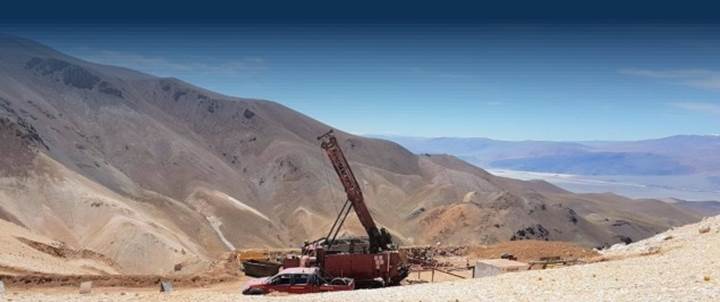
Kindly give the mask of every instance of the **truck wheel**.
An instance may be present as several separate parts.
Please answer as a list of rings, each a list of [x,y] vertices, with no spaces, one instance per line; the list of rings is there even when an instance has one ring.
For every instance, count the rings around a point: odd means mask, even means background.
[[[249,288],[243,292],[243,294],[248,295],[263,295],[264,293],[264,291],[262,289],[258,288]]]
[[[346,279],[342,278],[334,278],[336,279],[332,279],[330,283],[332,285],[348,285],[348,281]]]
[[[381,288],[386,286],[384,280],[373,280],[370,284],[370,288]]]

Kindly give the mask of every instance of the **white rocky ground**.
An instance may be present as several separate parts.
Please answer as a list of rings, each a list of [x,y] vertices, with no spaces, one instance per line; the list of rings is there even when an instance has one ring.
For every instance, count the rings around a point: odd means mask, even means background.
[[[680,227],[628,246],[617,246],[604,253],[609,261],[549,270],[539,270],[505,274],[497,277],[380,289],[305,295],[272,297],[247,297],[232,289],[214,291],[206,290],[179,290],[168,295],[152,292],[103,293],[99,291],[90,295],[24,292],[11,292],[6,296],[13,301],[200,301],[208,302],[213,301],[720,301],[720,216],[706,219],[699,223]]]

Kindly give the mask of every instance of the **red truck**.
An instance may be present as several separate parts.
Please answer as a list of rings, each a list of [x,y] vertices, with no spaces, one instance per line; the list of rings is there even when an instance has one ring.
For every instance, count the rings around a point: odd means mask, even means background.
[[[349,278],[335,278],[329,281],[321,277],[319,268],[315,267],[297,267],[285,269],[271,277],[252,279],[246,285],[242,293],[246,295],[260,295],[267,294],[271,292],[283,292],[297,294],[335,291],[352,290],[355,288],[354,280]]]

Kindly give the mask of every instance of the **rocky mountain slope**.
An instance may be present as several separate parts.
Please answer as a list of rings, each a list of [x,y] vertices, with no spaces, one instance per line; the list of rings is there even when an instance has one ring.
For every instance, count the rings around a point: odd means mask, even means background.
[[[90,275],[102,275],[117,274],[118,272],[113,261],[102,255],[86,250],[74,250],[66,248],[63,244],[32,232],[15,224],[0,219],[0,228],[2,232],[0,236],[0,244],[2,248],[0,255],[0,275],[53,274]]]
[[[331,127],[274,102],[224,96],[171,78],[159,78],[117,67],[94,64],[73,58],[31,41],[0,34],[0,218],[62,243],[71,248],[91,250],[111,258],[120,272],[143,273],[166,273],[180,263],[188,273],[208,266],[210,261],[225,251],[241,247],[287,247],[325,234],[345,198],[343,191],[315,138]],[[649,237],[665,229],[698,220],[695,213],[652,200],[631,200],[609,195],[575,195],[543,182],[527,182],[497,177],[453,157],[438,155],[415,155],[393,142],[341,133],[337,134],[365,193],[371,213],[403,243],[481,243],[527,239],[571,240],[590,247]],[[348,232],[362,233],[356,220],[348,222]]]

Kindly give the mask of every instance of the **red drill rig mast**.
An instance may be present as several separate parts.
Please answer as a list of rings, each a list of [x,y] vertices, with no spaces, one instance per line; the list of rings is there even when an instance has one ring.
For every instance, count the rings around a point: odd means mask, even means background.
[[[327,236],[311,243],[307,243],[303,248],[301,257],[287,257],[283,263],[285,268],[298,266],[311,267],[318,266],[326,277],[348,277],[354,279],[358,287],[373,287],[399,284],[408,274],[409,268],[392,242],[390,234],[383,228],[378,229],[365,204],[361,189],[331,129],[330,131],[318,137],[322,142],[321,146],[328,156],[346,192],[347,199],[331,228]],[[360,221],[368,235],[368,243],[358,239],[337,239],[338,233],[351,209],[354,209]]]
[[[333,134],[333,130],[331,130],[317,138],[322,141],[321,146],[325,151],[333,166],[344,188],[347,195],[347,201],[340,212],[327,237],[326,241],[329,245],[333,244],[340,229],[350,209],[354,209],[361,223],[368,235],[369,241],[369,253],[375,253],[386,250],[391,250],[395,249],[392,242],[390,234],[384,228],[379,231],[365,203],[361,189],[336,139]]]

